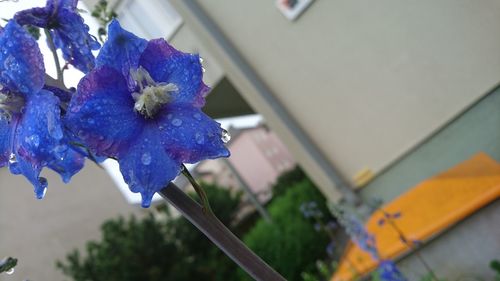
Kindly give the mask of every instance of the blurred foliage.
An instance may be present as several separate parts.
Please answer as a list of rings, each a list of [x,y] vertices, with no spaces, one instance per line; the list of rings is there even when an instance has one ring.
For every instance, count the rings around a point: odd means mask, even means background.
[[[101,227],[102,235],[101,240],[88,242],[86,248],[84,257],[77,249],[68,254],[65,261],[59,261],[55,264],[65,275],[76,281],[92,280],[97,281],[102,281],[173,280],[177,281],[188,280],[235,280],[236,266],[200,232],[186,220],[182,217],[174,218],[168,213],[167,208],[163,208],[159,213],[167,216],[153,216],[150,212],[144,219],[138,219],[132,215],[129,219],[120,218],[107,221]],[[211,185],[203,185],[212,204],[214,213],[219,217],[224,224],[228,225],[240,201],[239,196],[233,196],[225,189]]]
[[[328,213],[325,203],[325,199],[309,180],[307,179],[288,187],[286,192],[281,196],[273,200],[268,206],[268,210],[273,220],[273,224],[269,224],[263,220],[259,220],[251,231],[244,236],[244,242],[264,260],[269,263],[272,267],[283,275],[288,281],[301,280],[301,272],[306,272],[315,268],[315,261],[325,256],[325,248],[328,242],[328,238],[326,234],[316,232],[310,222],[302,216],[299,207],[305,202],[316,201],[322,211],[326,214]],[[240,270],[240,280],[252,280],[247,277],[245,278]]]
[[[8,257],[7,258],[0,260],[0,273],[12,271],[11,270],[17,265],[18,261],[16,258]]]
[[[100,26],[98,30],[98,37],[101,42],[104,42],[104,38],[107,34],[106,27],[108,23],[112,21],[112,19],[116,18],[117,16],[116,12],[111,8],[110,10],[108,7],[108,2],[105,0],[101,0],[96,3],[96,4],[93,9],[91,14],[94,18],[98,20]]]
[[[304,179],[308,179],[307,175],[304,172],[299,166],[295,166],[294,169],[292,169],[281,174],[278,178],[272,189],[273,193],[273,198],[277,198],[281,196],[292,186],[303,181]]]
[[[495,276],[495,281],[500,281],[500,261],[496,260],[494,260],[490,262],[490,268],[495,271],[496,275]]]

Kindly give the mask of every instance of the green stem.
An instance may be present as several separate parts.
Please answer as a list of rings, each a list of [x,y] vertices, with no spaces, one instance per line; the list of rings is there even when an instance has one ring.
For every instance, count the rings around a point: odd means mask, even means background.
[[[379,209],[384,215],[384,216],[393,229],[397,232],[400,237],[402,241],[409,249],[413,250],[415,255],[417,258],[432,277],[434,281],[439,281],[434,271],[433,270],[420,253],[420,248],[415,246],[414,243],[409,240],[401,229],[399,228],[391,217],[390,214],[381,208]]]
[[[63,75],[59,59],[54,42],[49,30],[48,29],[44,29],[44,32],[47,38],[48,45],[51,52],[52,52],[55,65],[57,73],[56,80],[63,84],[64,84],[63,79]]]
[[[253,252],[213,215],[208,213],[197,203],[178,188],[178,187],[171,183],[158,193],[164,198],[182,214],[187,219],[204,234],[220,249],[230,258],[235,262],[253,278],[258,281],[287,281],[283,277],[261,259]]]
[[[189,181],[195,190],[200,199],[202,203],[203,209],[207,214],[212,214],[213,216],[213,212],[210,205],[208,197],[206,193],[202,187],[198,184],[185,165],[182,165],[182,173]]]

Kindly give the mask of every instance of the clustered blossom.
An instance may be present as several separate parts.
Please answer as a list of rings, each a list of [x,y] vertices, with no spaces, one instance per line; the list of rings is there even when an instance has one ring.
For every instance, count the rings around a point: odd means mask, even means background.
[[[132,191],[141,193],[143,200],[143,206],[148,206],[153,195],[179,174],[182,163],[194,163],[207,158],[226,157],[230,155],[221,139],[222,129],[219,124],[212,120],[201,111],[208,88],[202,81],[202,67],[198,55],[179,52],[162,39],[146,41],[122,29],[116,20],[109,25],[109,37],[97,58],[97,67],[85,76],[79,84],[77,91],[70,103],[66,119],[68,127],[73,130],[96,155],[114,158],[118,160],[122,174]]]
[[[399,270],[393,261],[387,260],[382,260],[378,251],[375,238],[372,234],[368,232],[363,223],[354,212],[348,212],[341,206],[332,206],[331,210],[337,219],[340,225],[342,225],[344,229],[354,243],[362,250],[370,254],[373,259],[378,262],[377,272],[380,280],[387,281],[406,281],[405,277]],[[394,216],[399,217],[399,212]]]
[[[219,124],[204,114],[202,110],[209,88],[202,81],[203,72],[199,56],[178,51],[162,39],[147,41],[123,29],[115,19],[109,26],[109,36],[96,59],[91,52],[101,47],[88,32],[89,29],[77,11],[77,0],[48,0],[45,7],[26,10],[17,13],[0,32],[0,167],[7,166],[13,174],[22,174],[33,184],[37,198],[43,198],[48,182],[39,175],[43,168],[47,167],[59,173],[66,182],[83,167],[84,158],[98,159],[113,158],[119,162],[122,175],[132,191],[141,193],[144,207],[149,207],[153,194],[165,186],[179,174],[183,163],[193,163],[206,159],[230,156],[221,138],[223,131]],[[37,26],[51,33],[54,45],[62,51],[65,60],[86,74],[75,91],[47,84],[43,58],[36,41],[22,26]]]
[[[56,48],[61,49],[65,60],[83,72],[86,73],[92,69],[95,65],[94,56],[91,50],[98,50],[100,46],[96,39],[89,34],[89,27],[85,24],[83,19],[78,12],[77,7],[78,0],[48,0],[45,7],[38,7],[18,12],[13,18],[21,25],[30,25],[47,29],[52,36]]]
[[[8,165],[12,174],[22,174],[33,184],[37,198],[43,198],[47,184],[47,180],[39,176],[43,167],[48,167],[59,173],[65,181],[69,181],[70,177],[83,167],[83,156],[71,149],[63,132],[63,127],[61,119],[60,100],[53,92],[43,89],[45,73],[42,55],[35,40],[19,25],[14,21],[10,21],[0,33],[0,167]]]

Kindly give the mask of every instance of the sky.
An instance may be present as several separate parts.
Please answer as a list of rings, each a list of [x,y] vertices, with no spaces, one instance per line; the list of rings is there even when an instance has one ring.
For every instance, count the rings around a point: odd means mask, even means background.
[[[127,184],[123,180],[123,178],[119,170],[119,166],[117,162],[113,160],[106,160],[103,165],[115,184],[121,192],[126,200],[131,204],[140,204],[141,198],[139,194],[132,193],[128,188]],[[7,1],[3,2],[0,0],[0,18],[9,19],[14,15],[16,11],[37,7],[44,6],[45,0],[20,0],[16,2],[12,1]],[[263,121],[260,115],[256,114],[230,118],[215,119],[220,123],[222,128],[227,128],[231,127],[238,128],[242,128],[253,127]],[[39,44],[45,63],[46,72],[54,78],[56,75],[56,69],[52,58],[52,54],[46,44]],[[81,72],[71,67],[64,73],[65,83],[67,87],[76,87],[79,80],[84,76]],[[99,27],[98,23],[90,16],[90,12],[84,13],[81,15],[89,26],[91,34],[96,35]],[[90,10],[79,0],[78,8],[85,11]],[[43,42],[46,40],[43,31],[39,42]],[[162,200],[156,194],[152,201]],[[63,62],[61,51],[58,51],[60,61]],[[2,22],[1,25],[4,26],[6,22]],[[189,169],[193,165],[187,165]],[[88,160],[86,164],[91,164]]]

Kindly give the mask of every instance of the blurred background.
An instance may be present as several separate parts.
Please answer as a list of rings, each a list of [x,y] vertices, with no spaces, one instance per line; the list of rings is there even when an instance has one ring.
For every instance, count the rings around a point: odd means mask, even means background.
[[[347,201],[364,202],[358,211],[371,233],[375,234],[382,257],[396,261],[409,280],[428,280],[429,269],[421,261],[422,256],[441,280],[494,280],[495,271],[489,268],[490,261],[500,258],[500,112],[500,94],[497,88],[500,78],[500,2],[493,0],[476,2],[464,0],[421,1],[253,0],[187,0],[109,0],[105,9],[115,10],[123,27],[144,38],[164,38],[179,50],[201,54],[205,71],[204,81],[212,88],[204,111],[219,122],[232,136],[227,145],[232,154],[231,158],[206,161],[188,167],[194,176],[204,184],[216,214],[252,249],[289,280],[353,280],[372,271],[376,264],[359,255],[326,206]],[[13,256],[19,259],[15,274],[0,274],[0,280],[251,280],[193,227],[157,197],[151,209],[141,209],[138,196],[129,192],[114,162],[107,162],[101,168],[88,161],[85,168],[66,186],[53,173],[45,172],[51,186],[44,200],[35,200],[30,185],[24,178],[10,175],[6,169],[0,170],[0,257]],[[44,1],[0,2],[0,17],[9,19],[16,10],[45,5]],[[84,0],[78,4],[93,33],[100,27],[90,12],[100,1]],[[393,230],[382,229],[375,223],[380,210],[399,214],[388,220]],[[66,77],[67,86],[75,86],[82,74],[71,68]],[[189,193],[192,187],[180,176],[175,182]],[[54,74],[52,63],[46,63],[47,71]]]

